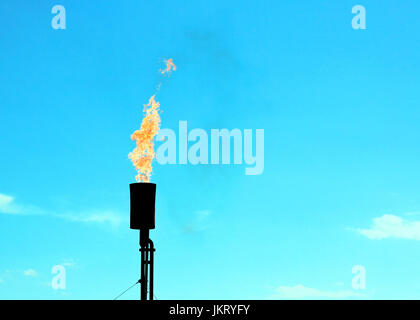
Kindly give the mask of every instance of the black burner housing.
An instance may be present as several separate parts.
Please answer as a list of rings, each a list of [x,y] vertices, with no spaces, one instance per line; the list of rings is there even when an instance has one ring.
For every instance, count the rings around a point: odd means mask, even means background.
[[[134,183],[130,184],[130,229],[142,230],[147,231],[151,229],[155,229],[155,208],[156,188],[156,184],[152,183],[147,183],[142,182],[138,183]]]

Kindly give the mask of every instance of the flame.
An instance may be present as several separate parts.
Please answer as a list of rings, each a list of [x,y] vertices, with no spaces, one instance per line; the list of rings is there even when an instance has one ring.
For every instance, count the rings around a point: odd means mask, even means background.
[[[135,131],[131,136],[131,139],[136,141],[136,146],[132,152],[130,152],[128,156],[131,160],[138,173],[136,177],[137,182],[149,182],[152,171],[152,162],[155,156],[153,139],[159,131],[161,122],[161,118],[159,114],[160,103],[155,100],[155,95],[150,97],[148,104],[144,104],[144,117],[142,121],[140,129]],[[160,72],[163,74],[171,72],[171,69],[176,71],[176,67],[172,59],[165,60],[166,65],[166,69]]]
[[[165,64],[166,64],[166,68],[162,70],[160,70],[161,74],[170,73],[171,73],[172,69],[174,71],[176,71],[176,66],[173,62],[173,60],[171,57],[170,59],[164,60]]]

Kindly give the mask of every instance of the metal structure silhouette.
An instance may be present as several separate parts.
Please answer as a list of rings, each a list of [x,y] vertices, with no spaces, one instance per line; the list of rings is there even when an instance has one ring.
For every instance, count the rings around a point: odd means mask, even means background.
[[[140,300],[153,300],[154,294],[153,290],[154,282],[154,254],[155,250],[153,241],[149,238],[149,230],[155,228],[155,208],[156,184],[144,182],[130,184],[130,229],[140,230],[140,238],[139,242],[140,246],[141,261],[140,274]]]

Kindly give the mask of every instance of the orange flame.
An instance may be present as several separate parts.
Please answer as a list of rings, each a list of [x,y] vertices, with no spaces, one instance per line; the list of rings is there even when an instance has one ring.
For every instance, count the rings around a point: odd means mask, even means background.
[[[160,128],[161,120],[159,113],[160,103],[155,100],[155,94],[149,99],[149,103],[144,105],[144,117],[142,121],[140,129],[135,131],[131,136],[131,139],[136,141],[136,148],[128,155],[136,169],[138,174],[135,179],[139,182],[149,182],[152,171],[152,162],[155,156],[153,139],[158,133]],[[171,58],[167,60],[165,60],[166,65],[166,69],[160,72],[163,74],[170,72],[171,70],[177,70]]]
[[[170,59],[164,60],[165,64],[166,64],[166,68],[162,70],[160,70],[161,74],[169,73],[173,70],[174,71],[176,71],[176,66],[173,62],[173,60],[171,57]]]

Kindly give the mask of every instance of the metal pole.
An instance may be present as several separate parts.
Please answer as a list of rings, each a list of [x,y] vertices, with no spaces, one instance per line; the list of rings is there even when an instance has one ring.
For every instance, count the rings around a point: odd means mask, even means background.
[[[154,250],[155,252],[153,241],[149,238],[148,231],[143,234],[144,235],[140,235],[140,244],[141,248],[139,250],[141,253],[141,268],[140,277],[141,275],[140,282],[140,300],[147,300],[147,294],[149,291],[149,300],[153,300],[154,296]],[[150,271],[150,280],[148,280]]]
[[[149,299],[152,300],[153,300],[154,296],[154,256],[154,251],[155,251],[153,242],[150,238],[149,240],[150,256],[150,292]]]
[[[141,253],[141,260],[140,277],[141,275],[140,282],[140,299],[143,300],[147,300],[147,279],[145,271],[147,267],[146,255],[146,251],[147,249],[144,244],[142,240],[141,231],[140,232],[140,244],[141,248],[139,250]]]
[[[144,292],[145,296],[145,300],[147,300],[148,289],[149,283],[148,275],[149,263],[149,246],[148,241],[145,246],[145,271],[144,269],[145,277],[145,288]]]
[[[147,280],[146,280],[144,271],[145,269],[145,255],[144,248],[142,248],[140,249],[141,253],[141,300],[147,300],[146,291]]]

